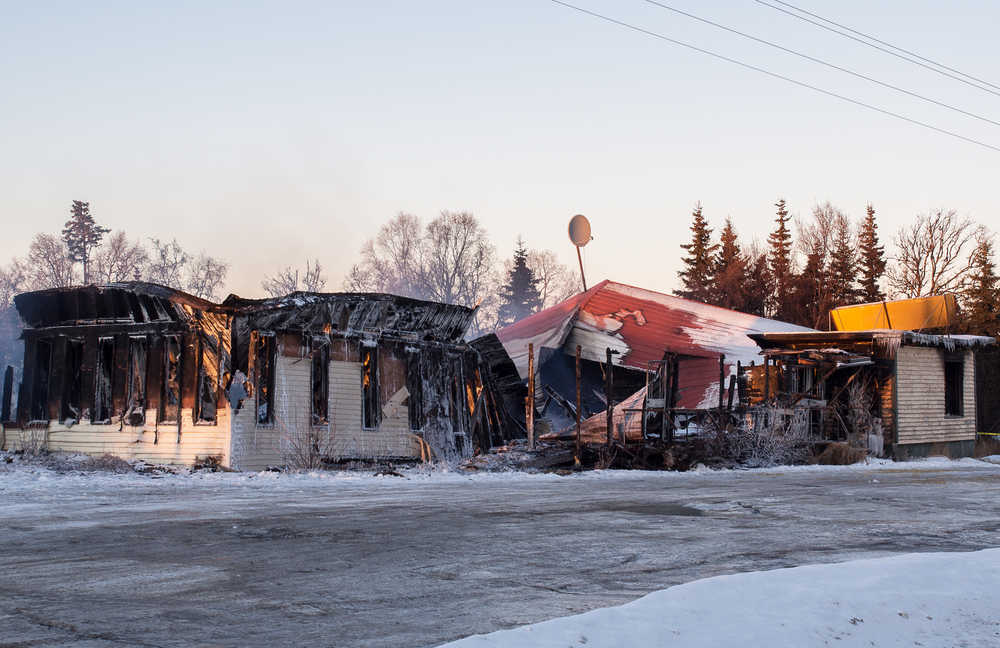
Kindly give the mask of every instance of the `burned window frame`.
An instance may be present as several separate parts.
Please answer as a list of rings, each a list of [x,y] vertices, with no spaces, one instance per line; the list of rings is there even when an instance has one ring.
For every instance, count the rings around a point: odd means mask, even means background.
[[[329,398],[329,391],[330,355],[331,351],[329,338],[325,336],[315,336],[308,339],[310,347],[309,355],[310,359],[310,419],[313,427],[327,427],[330,421]]]
[[[112,423],[114,414],[113,394],[114,390],[116,340],[114,336],[102,336],[97,338],[97,358],[95,368],[93,407],[91,419],[91,425],[107,425]]]
[[[83,363],[85,344],[83,338],[66,337],[65,342],[65,359],[64,363],[66,370],[60,404],[60,420],[78,423],[82,420],[85,412],[83,389]]]
[[[959,418],[964,417],[965,363],[965,357],[961,354],[944,354],[944,390],[945,402],[944,413],[947,418]]]
[[[41,422],[49,420],[49,394],[51,387],[52,366],[54,347],[53,340],[49,338],[41,338],[34,341],[34,355],[31,380],[32,388],[29,412],[29,420]]]
[[[380,421],[380,414],[378,386],[378,345],[363,340],[360,351],[361,373],[361,386],[362,430],[374,430],[378,428]]]
[[[124,414],[127,425],[137,426],[144,425],[146,421],[146,407],[148,403],[148,367],[149,341],[146,336],[130,336],[128,352],[128,380],[126,394],[126,410]]]
[[[274,332],[259,332],[256,341],[253,351],[255,360],[254,367],[254,389],[255,407],[254,414],[257,427],[270,427],[275,424],[274,407],[274,391],[277,357],[277,338]],[[264,400],[265,414],[262,420],[261,413],[262,397]]]
[[[183,370],[183,341],[181,335],[177,334],[163,335],[163,351],[162,384],[160,404],[157,423],[170,424],[179,424],[181,417]],[[172,382],[176,385],[175,398],[175,404],[171,404],[170,399]],[[175,360],[171,360],[171,344],[176,346]],[[176,410],[175,417],[168,416],[168,410],[171,406]],[[171,382],[171,370],[173,366],[175,379]]]
[[[408,423],[410,431],[421,432],[425,424],[424,381],[423,364],[419,349],[413,348],[408,351],[406,381],[408,395]]]
[[[222,372],[221,341],[218,336],[200,333],[197,338],[198,342],[196,379],[194,423],[198,425],[216,425],[218,421],[219,393],[219,383]],[[211,395],[211,408],[206,408],[206,398]],[[213,377],[208,370],[209,366],[216,372]]]

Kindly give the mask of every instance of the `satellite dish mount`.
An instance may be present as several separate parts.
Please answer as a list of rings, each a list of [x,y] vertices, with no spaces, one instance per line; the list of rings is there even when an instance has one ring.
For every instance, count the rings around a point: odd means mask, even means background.
[[[584,292],[586,292],[587,288],[580,249],[592,240],[591,227],[587,218],[581,214],[577,214],[570,219],[568,230],[569,238],[576,248]]]

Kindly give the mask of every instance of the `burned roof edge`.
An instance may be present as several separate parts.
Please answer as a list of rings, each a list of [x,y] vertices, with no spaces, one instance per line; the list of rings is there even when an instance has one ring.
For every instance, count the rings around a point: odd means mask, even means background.
[[[903,330],[883,329],[874,329],[862,331],[777,332],[751,333],[747,336],[763,347],[777,347],[789,344],[827,344],[840,342],[851,343],[874,341],[897,341],[905,345],[939,347],[948,349],[985,347],[996,344],[996,340],[990,337],[967,335],[936,335]]]

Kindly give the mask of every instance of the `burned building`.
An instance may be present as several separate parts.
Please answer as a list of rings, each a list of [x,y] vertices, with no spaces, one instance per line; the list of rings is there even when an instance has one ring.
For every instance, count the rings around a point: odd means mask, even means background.
[[[793,333],[770,332],[750,335],[763,349],[768,360],[748,377],[751,402],[770,402],[779,407],[810,410],[817,437],[850,442],[875,454],[902,459],[938,454],[955,457],[972,456],[978,433],[997,427],[995,408],[986,407],[989,401],[997,401],[995,373],[984,370],[995,361],[993,338],[961,335],[937,335],[897,330],[842,331]],[[861,430],[849,420],[849,412],[859,408],[877,423]],[[857,403],[848,403],[853,387]],[[867,438],[851,438],[863,431]]]
[[[198,456],[228,456],[229,411],[220,406],[230,373],[230,314],[216,304],[165,287],[142,283],[46,290],[18,295],[14,302],[23,321],[24,361],[16,408],[5,399],[4,444],[8,449],[38,447],[93,454],[109,454],[158,462],[189,464]]]
[[[486,449],[507,439],[519,429],[503,403],[503,392],[493,385],[493,375],[474,347],[462,339],[475,313],[470,308],[380,294],[331,293],[295,293],[279,299],[248,300],[232,296],[222,304],[233,312],[234,367],[248,379],[245,399],[233,399],[232,464],[249,469],[282,463],[282,455],[308,441],[333,459],[354,459],[427,457],[440,458],[470,456],[475,449]]]
[[[484,363],[478,350],[462,339],[474,313],[473,309],[379,294],[297,293],[278,299],[251,300],[232,296],[219,305],[155,284],[137,282],[39,291],[20,295],[14,301],[23,321],[24,367],[15,406],[5,397],[4,448],[43,446],[47,449],[119,456],[163,463],[190,464],[198,457],[216,457],[224,464],[246,470],[295,463],[307,454],[311,460],[447,458],[465,456],[510,438],[522,429],[506,405],[519,397],[496,387],[489,366],[501,366],[503,358]]]

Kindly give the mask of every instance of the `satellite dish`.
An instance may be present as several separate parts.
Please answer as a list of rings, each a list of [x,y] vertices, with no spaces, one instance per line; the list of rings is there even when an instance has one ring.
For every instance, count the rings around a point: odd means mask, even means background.
[[[579,248],[587,245],[592,238],[591,233],[591,227],[588,219],[581,214],[577,214],[570,219],[568,230],[570,241]]]
[[[584,291],[587,290],[580,249],[592,240],[591,231],[591,227],[588,219],[580,213],[571,218],[568,228],[568,232],[570,240],[577,248],[578,258],[581,274],[581,279]]]

